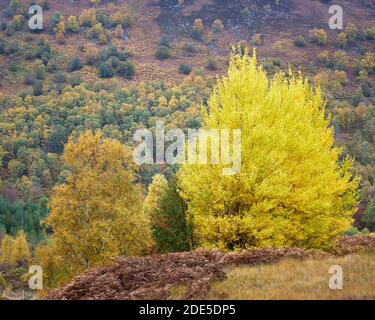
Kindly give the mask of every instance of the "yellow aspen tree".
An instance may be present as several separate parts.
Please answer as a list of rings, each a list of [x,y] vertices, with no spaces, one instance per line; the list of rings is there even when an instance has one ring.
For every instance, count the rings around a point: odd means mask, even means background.
[[[67,20],[67,23],[66,27],[67,31],[75,32],[75,33],[79,32],[80,27],[79,24],[78,18],[75,16],[69,16]]]
[[[13,237],[9,235],[5,235],[1,243],[1,250],[0,261],[2,264],[6,264],[11,265],[13,262],[12,255],[13,251],[13,247],[14,239]]]
[[[65,165],[70,168],[71,174],[67,179],[65,184],[58,186],[53,189],[50,205],[51,212],[46,222],[53,230],[52,240],[55,242],[57,255],[61,256],[65,263],[70,266],[72,275],[82,271],[92,266],[102,265],[109,262],[111,258],[119,256],[138,255],[145,253],[151,244],[151,234],[148,221],[143,212],[141,195],[142,191],[141,187],[136,181],[135,165],[130,150],[116,140],[104,138],[102,132],[93,133],[88,130],[76,139],[70,138],[64,149],[63,158]]]
[[[164,176],[161,174],[156,174],[153,178],[153,180],[151,184],[150,184],[148,188],[148,192],[147,196],[145,200],[144,207],[145,214],[152,219],[154,215],[156,210],[158,209],[160,201],[165,194],[166,191],[168,187],[168,183]]]
[[[34,256],[34,260],[35,264],[40,265],[43,269],[43,289],[48,290],[57,287],[63,283],[69,280],[69,276],[68,272],[69,268],[63,262],[62,257],[56,254],[56,247],[53,241],[49,241],[48,243],[40,243],[35,249]]]
[[[64,16],[63,18],[62,16],[60,21],[54,29],[55,35],[56,33],[56,38],[59,43],[64,43],[64,37],[66,29],[65,25]]]
[[[231,58],[227,77],[222,77],[208,102],[208,111],[204,113],[204,129],[242,129],[242,144],[241,170],[237,175],[225,176],[221,171],[228,165],[183,165],[179,173],[179,178],[183,198],[187,201],[189,214],[194,222],[194,237],[199,246],[227,250],[232,250],[253,247],[282,247],[327,248],[351,226],[358,201],[357,189],[359,180],[351,175],[352,159],[341,159],[342,150],[334,146],[334,133],[330,125],[330,118],[325,116],[325,104],[319,88],[313,90],[301,75],[286,75],[279,71],[270,81],[262,67],[258,66],[255,53],[251,58],[246,51],[245,54],[234,54]]]
[[[28,265],[30,262],[32,257],[31,256],[30,248],[25,235],[24,231],[20,231],[17,235],[15,239],[13,244],[12,257],[12,262],[13,264],[22,265]]]

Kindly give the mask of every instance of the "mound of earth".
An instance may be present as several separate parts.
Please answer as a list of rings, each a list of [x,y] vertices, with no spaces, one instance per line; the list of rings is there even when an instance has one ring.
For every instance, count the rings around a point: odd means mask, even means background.
[[[304,259],[328,253],[292,248],[285,249],[257,249],[244,251],[240,253],[224,253],[217,251],[205,251],[201,250],[190,252],[159,255],[121,259],[106,267],[93,269],[77,277],[69,284],[57,290],[53,291],[45,298],[55,300],[92,300],[143,299],[168,299],[172,288],[178,286],[186,286],[185,299],[199,298],[204,296],[208,292],[211,281],[225,278],[224,268],[233,265],[253,265],[269,263],[273,263],[283,258]],[[342,238],[333,254],[348,254],[366,248],[375,249],[375,237],[369,236],[364,237]]]

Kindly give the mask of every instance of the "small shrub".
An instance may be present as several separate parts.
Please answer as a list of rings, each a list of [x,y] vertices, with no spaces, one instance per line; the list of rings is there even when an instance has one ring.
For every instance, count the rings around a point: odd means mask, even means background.
[[[207,59],[206,65],[205,65],[208,70],[210,70],[214,71],[218,69],[218,64],[216,59],[211,57]]]
[[[345,233],[346,236],[355,236],[360,234],[360,230],[359,232],[358,228],[354,227],[350,227]]]
[[[182,48],[182,49],[185,53],[192,54],[196,53],[197,51],[197,50],[196,46],[192,43],[185,43]]]
[[[215,32],[221,32],[224,28],[224,26],[222,20],[218,19],[214,21],[212,26],[212,30]]]
[[[99,69],[99,76],[102,78],[112,78],[115,74],[115,70],[110,63],[104,62],[105,63],[101,63]]]
[[[76,75],[72,77],[71,77],[70,81],[70,85],[73,87],[75,87],[81,84],[82,80],[81,80],[80,76]]]
[[[320,52],[317,57],[318,57],[318,61],[324,64],[327,64],[329,61],[329,52],[325,50],[325,51]]]
[[[353,24],[349,22],[345,28],[345,33],[347,34],[347,38],[349,43],[353,43],[357,39],[359,32],[358,28]]]
[[[64,83],[68,80],[67,79],[65,75],[64,72],[60,71],[58,72],[56,72],[54,76],[54,81],[57,83]]]
[[[165,60],[171,57],[170,52],[170,51],[168,47],[163,46],[159,46],[156,51],[156,52],[155,56],[160,60]]]
[[[40,80],[35,80],[33,84],[33,92],[34,96],[39,96],[43,94],[43,82]]]
[[[39,63],[34,66],[34,71],[35,79],[40,80],[44,80],[46,77],[46,72],[44,64],[40,63]]]
[[[24,22],[24,17],[21,15],[16,15],[13,17],[12,24],[15,31],[20,31],[22,28],[22,26]]]
[[[319,45],[326,45],[328,42],[328,37],[326,31],[323,29],[315,29],[317,28],[310,30],[310,33],[311,41]]]
[[[68,20],[67,18],[66,30],[70,32],[78,33],[79,31],[79,22],[77,17],[75,16],[69,16]]]
[[[122,24],[124,28],[129,28],[133,25],[134,21],[134,20],[131,15],[127,14],[125,15],[124,16]]]
[[[261,38],[261,34],[254,34],[251,39],[251,43],[253,46],[257,46],[261,45],[262,41]]]
[[[26,60],[33,60],[36,56],[36,51],[33,49],[29,49],[25,50],[25,51],[23,55]]]
[[[347,54],[343,51],[336,51],[333,58],[333,67],[338,70],[344,70],[347,66],[349,62],[348,61]]]
[[[127,79],[132,79],[135,73],[135,69],[133,65],[131,63],[127,62],[120,62],[118,66],[116,72],[121,76]]]
[[[342,85],[346,85],[348,82],[348,77],[346,72],[344,71],[335,70],[334,75],[333,75],[335,80],[336,80]]]
[[[298,36],[294,39],[293,44],[297,47],[305,47],[306,45],[306,41],[304,37],[305,36],[300,35]]]
[[[81,61],[78,57],[74,57],[68,62],[68,66],[67,68],[69,72],[73,72],[82,69],[83,66]]]
[[[346,48],[348,43],[348,41],[347,34],[345,32],[341,32],[338,36],[336,40],[336,45],[341,48]]]
[[[375,40],[375,27],[371,27],[369,28],[368,28],[364,30],[365,36],[367,40]]]
[[[179,73],[186,75],[189,75],[190,74],[192,70],[190,66],[186,64],[181,64],[179,67]]]
[[[32,74],[33,73],[28,72],[27,71],[24,75],[23,83],[26,85],[32,85],[35,79],[34,78]]]
[[[0,288],[4,289],[7,285],[7,283],[5,279],[1,273],[0,276]]]
[[[159,46],[163,46],[169,48],[171,47],[169,39],[165,37],[162,37],[159,42]]]
[[[203,34],[204,29],[204,25],[202,20],[200,19],[195,19],[195,22],[194,20],[191,36],[195,39],[196,39],[200,40]]]

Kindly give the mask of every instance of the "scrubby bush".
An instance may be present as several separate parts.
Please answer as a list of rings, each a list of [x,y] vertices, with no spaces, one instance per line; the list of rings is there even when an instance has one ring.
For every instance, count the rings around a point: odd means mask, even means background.
[[[375,27],[369,27],[371,28],[366,28],[364,31],[365,35],[367,40],[375,40]]]
[[[369,204],[363,216],[362,221],[368,225],[371,230],[374,230],[375,228],[375,200],[372,200]]]
[[[196,53],[197,51],[197,50],[196,46],[192,43],[185,43],[182,47],[182,49],[185,53],[192,54]]]
[[[59,71],[55,73],[54,77],[54,81],[57,83],[65,83],[67,80],[66,76],[63,71]]]
[[[92,8],[88,10],[83,10],[80,16],[79,17],[79,22],[81,26],[88,27],[92,26],[92,21],[94,20],[95,22],[96,18],[96,10],[93,8]]]
[[[319,62],[324,63],[322,64],[327,64],[329,61],[329,52],[325,50],[325,51],[320,52],[317,57]]]
[[[345,236],[350,236],[350,237],[359,235],[360,233],[360,232],[357,227],[352,227],[354,226],[350,227],[345,233]]]
[[[43,82],[40,80],[35,80],[33,84],[33,92],[34,96],[39,96],[43,94]]]
[[[120,62],[117,67],[116,70],[117,74],[127,79],[132,79],[135,73],[135,69],[133,65],[129,62]]]
[[[210,57],[209,59],[208,57],[205,67],[209,70],[214,71],[218,69],[218,64],[216,59],[212,57]]]
[[[129,28],[133,25],[134,21],[133,17],[131,15],[127,14],[125,14],[123,18],[122,24],[124,28]]]
[[[305,47],[306,43],[306,42],[305,38],[301,35],[298,36],[294,39],[293,44],[297,47]]]
[[[171,47],[171,44],[169,39],[165,37],[161,37],[161,39],[159,41],[159,46],[163,46],[169,48]]]
[[[257,46],[261,45],[262,41],[261,38],[261,34],[254,34],[251,39],[251,43],[253,46]]]
[[[44,80],[46,77],[46,72],[44,64],[40,63],[37,63],[34,67],[33,69],[35,77],[35,79],[40,80]]]
[[[348,77],[346,72],[344,71],[335,70],[335,71],[333,75],[334,79],[340,83],[342,85],[346,85],[348,82]]]
[[[189,75],[190,74],[192,70],[190,66],[186,64],[181,64],[179,67],[179,73],[186,75]]]
[[[375,72],[375,53],[371,52],[368,52],[368,54],[367,52],[362,60],[361,58],[360,65],[362,69],[367,71],[370,74]]]
[[[202,36],[204,31],[204,25],[202,20],[200,19],[195,19],[192,30],[191,34],[194,39],[201,39]]]
[[[224,26],[222,20],[218,19],[214,21],[212,26],[212,30],[215,32],[221,32],[224,28]]]
[[[170,49],[168,47],[162,46],[158,46],[158,47],[155,54],[156,58],[158,58],[160,60],[165,60],[169,58],[170,58],[171,54],[170,53]]]
[[[345,28],[345,32],[347,36],[348,41],[349,43],[353,43],[357,38],[359,34],[359,30],[358,29],[354,24],[350,23],[349,22]]]
[[[55,12],[52,16],[51,20],[50,21],[50,28],[53,32],[54,30],[60,22],[62,18],[62,14],[59,12]]]
[[[317,28],[310,30],[310,33],[311,41],[319,45],[326,45],[328,42],[328,37],[326,31],[323,29],[315,29]]]
[[[69,81],[71,86],[74,88],[75,87],[81,84],[82,82],[82,81],[79,75],[74,75],[76,76],[72,76]]]
[[[69,16],[69,18],[67,20],[66,29],[67,31],[76,33],[79,32],[79,22],[76,16]]]
[[[82,69],[83,66],[81,61],[80,58],[76,57],[74,57],[68,62],[68,66],[67,68],[69,72],[73,72]]]
[[[336,40],[336,45],[341,48],[346,48],[347,44],[348,44],[348,40],[347,35],[345,32],[341,32],[338,36]]]
[[[333,67],[334,68],[338,70],[344,70],[347,66],[349,62],[348,59],[347,54],[343,51],[336,51],[333,57],[332,65]]]
[[[112,78],[115,74],[115,69],[113,68],[111,63],[105,62],[103,63],[101,63],[99,69],[99,76],[102,78]]]
[[[22,26],[24,22],[24,17],[21,15],[16,15],[13,17],[12,24],[15,31],[20,31],[22,28]]]
[[[35,79],[32,73],[27,71],[26,71],[24,75],[23,83],[26,85],[32,85]]]
[[[64,37],[65,35],[66,28],[64,19],[62,17],[60,21],[57,25],[53,30],[56,35],[56,38],[59,43],[64,43],[65,41]]]

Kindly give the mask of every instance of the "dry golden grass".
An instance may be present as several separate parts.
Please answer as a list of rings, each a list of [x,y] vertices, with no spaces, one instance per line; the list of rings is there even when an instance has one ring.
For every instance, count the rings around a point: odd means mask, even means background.
[[[302,261],[287,259],[283,260],[278,263],[269,265],[261,265],[254,267],[242,266],[226,270],[227,274],[227,278],[225,281],[214,283],[211,288],[210,295],[206,298],[210,299],[273,300],[306,300],[319,299],[323,300],[346,299],[375,299],[375,251],[354,254],[344,257],[327,257]],[[333,276],[329,272],[329,268],[334,265],[338,265],[342,267],[343,271],[343,290],[333,290],[329,288],[329,279]]]

